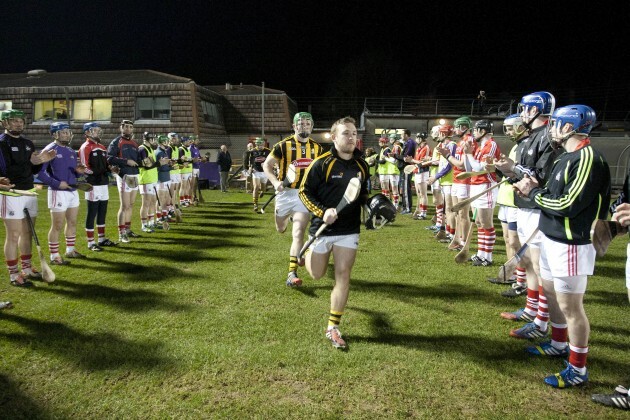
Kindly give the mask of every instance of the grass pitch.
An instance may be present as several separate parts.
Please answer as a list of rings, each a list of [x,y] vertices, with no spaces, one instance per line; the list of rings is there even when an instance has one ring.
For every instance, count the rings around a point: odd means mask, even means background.
[[[454,255],[423,229],[431,223],[400,215],[394,224],[378,231],[362,231],[358,259],[353,271],[349,303],[340,327],[351,349],[347,352],[335,351],[324,338],[332,279],[311,280],[302,268],[305,286],[300,289],[285,288],[290,234],[275,233],[271,206],[265,215],[253,214],[250,195],[240,192],[203,191],[207,204],[184,210],[184,223],[99,253],[87,252],[83,231],[84,203],[79,218],[77,249],[89,256],[66,267],[53,266],[58,280],[52,285],[37,283],[34,289],[10,287],[7,273],[0,289],[0,300],[13,300],[15,309],[0,311],[0,418],[381,418],[385,417],[444,418],[627,418],[627,413],[590,403],[590,393],[610,393],[617,384],[630,385],[630,313],[625,284],[626,239],[617,238],[589,281],[586,306],[592,327],[589,362],[590,383],[580,389],[556,390],[542,384],[543,377],[563,369],[561,359],[538,359],[525,354],[526,342],[508,337],[509,329],[522,325],[500,319],[499,312],[523,307],[525,298],[509,299],[499,296],[504,287],[490,284],[485,278],[496,275],[497,269],[454,264]],[[117,194],[111,189],[107,235],[116,241]],[[42,191],[37,229],[44,244],[50,221]],[[497,241],[495,261],[506,260],[501,240]]]

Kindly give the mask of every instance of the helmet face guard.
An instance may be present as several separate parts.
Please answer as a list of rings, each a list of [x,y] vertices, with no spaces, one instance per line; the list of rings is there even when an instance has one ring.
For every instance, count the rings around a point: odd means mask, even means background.
[[[493,130],[493,124],[491,121],[487,120],[480,120],[475,123],[473,132],[473,136],[477,142],[478,141],[482,139],[484,136],[488,134],[492,134]],[[482,131],[485,131],[482,135],[481,134]]]
[[[304,139],[308,138],[311,134],[314,127],[314,123],[313,118],[311,114],[307,112],[299,112],[294,115],[293,122],[293,127],[296,134],[300,137]]]
[[[0,118],[3,126],[9,134],[16,137],[20,136],[24,129],[26,122],[25,115],[23,111],[10,109],[4,111],[0,114]]]
[[[50,133],[54,139],[63,145],[69,145],[72,139],[73,135],[69,125],[63,122],[55,122],[50,125]]]
[[[504,135],[508,137],[513,141],[517,141],[526,133],[526,129],[523,123],[522,119],[519,114],[513,114],[507,117],[506,117],[503,123],[503,131]]]
[[[379,193],[369,198],[366,205],[367,217],[365,223],[366,229],[381,229],[385,224],[394,222],[396,215],[396,209],[392,202],[383,194]]]
[[[103,131],[99,124],[95,122],[88,122],[90,123],[85,123],[83,126],[83,131],[86,136],[95,139],[100,139],[101,136]]]
[[[540,116],[548,116],[552,115],[555,109],[555,98],[551,93],[544,91],[536,92],[523,96],[517,107],[517,111],[521,116],[527,127],[530,128],[531,123]]]

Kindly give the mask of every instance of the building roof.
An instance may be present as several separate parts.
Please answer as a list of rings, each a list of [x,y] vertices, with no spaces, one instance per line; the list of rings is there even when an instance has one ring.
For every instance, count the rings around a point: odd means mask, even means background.
[[[102,71],[70,72],[57,72],[49,73],[43,70],[34,70],[27,73],[0,74],[0,88],[33,87],[67,86],[90,85],[125,85],[148,84],[187,83],[193,82],[192,79],[176,76],[151,70],[124,70]]]
[[[262,94],[262,86],[254,85],[243,85],[242,83],[238,85],[231,85],[229,82],[224,85],[219,85],[203,86],[214,92],[224,96],[247,95],[258,95]],[[276,94],[285,95],[287,94],[283,91],[266,87],[265,88],[265,94]]]

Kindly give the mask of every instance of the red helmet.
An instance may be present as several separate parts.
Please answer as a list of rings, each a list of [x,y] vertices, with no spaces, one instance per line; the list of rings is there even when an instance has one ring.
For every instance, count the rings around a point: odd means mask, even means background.
[[[451,137],[452,136],[454,131],[454,127],[451,125],[441,125],[439,129],[439,133],[440,133],[447,137]]]
[[[379,140],[379,145],[382,146],[386,145],[390,142],[389,141],[387,137],[380,137]]]

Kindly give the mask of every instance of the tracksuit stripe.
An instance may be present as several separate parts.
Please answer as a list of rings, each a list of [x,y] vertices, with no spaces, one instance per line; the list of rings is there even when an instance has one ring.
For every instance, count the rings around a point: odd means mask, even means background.
[[[580,158],[576,177],[574,182],[570,188],[568,194],[564,195],[558,199],[552,199],[543,197],[539,195],[536,196],[535,201],[544,208],[548,208],[554,210],[560,210],[568,207],[572,205],[582,191],[589,178],[589,174],[593,165],[593,150],[589,146],[580,150]]]

